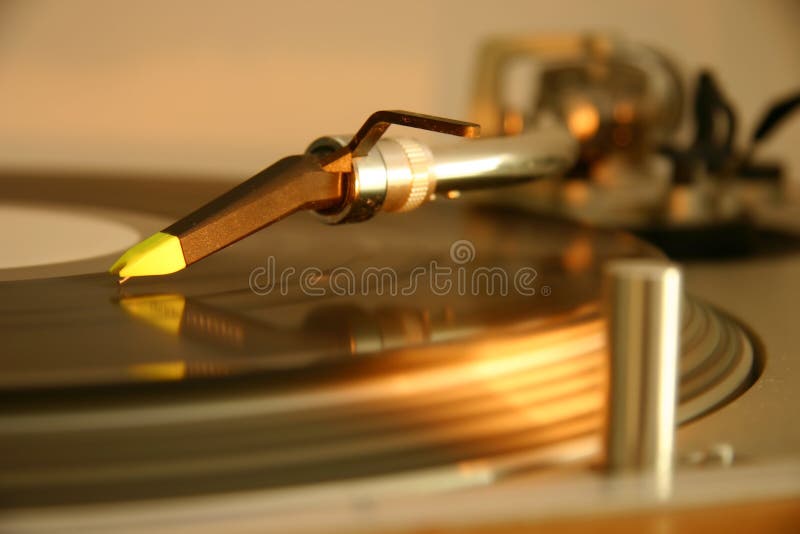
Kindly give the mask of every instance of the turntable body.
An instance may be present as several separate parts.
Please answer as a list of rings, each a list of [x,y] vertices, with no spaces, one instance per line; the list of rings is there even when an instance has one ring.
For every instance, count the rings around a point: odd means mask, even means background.
[[[100,271],[114,254],[53,265],[0,271],[0,328],[3,332],[1,425],[3,526],[13,531],[241,531],[272,529],[283,532],[451,530],[512,533],[533,525],[579,529],[583,518],[628,518],[637,529],[650,528],[653,516],[669,526],[696,525],[687,511],[701,507],[746,518],[751,505],[774,511],[770,517],[796,525],[800,482],[800,425],[794,424],[792,410],[800,405],[800,368],[794,356],[793,309],[799,290],[800,251],[789,251],[735,262],[687,264],[677,441],[677,469],[666,498],[637,473],[609,478],[598,468],[605,399],[604,328],[599,303],[602,265],[613,258],[660,257],[660,252],[628,236],[490,208],[472,208],[457,203],[425,209],[400,219],[384,218],[360,227],[321,228],[309,220],[287,221],[173,277],[138,281],[122,288]],[[135,228],[146,228],[213,195],[226,184],[208,182],[186,197],[181,181],[8,175],[0,181],[18,204],[49,201],[105,214]],[[423,287],[403,296],[376,293],[308,295],[296,282],[265,292],[253,285],[253,272],[265,273],[271,256],[282,271],[318,268],[328,282],[336,268],[390,268],[404,277],[421,265],[448,266],[457,289],[460,273],[497,266],[507,273],[534,268],[533,293],[492,294],[487,285],[466,294]],[[467,257],[455,255],[455,243],[468,244]]]

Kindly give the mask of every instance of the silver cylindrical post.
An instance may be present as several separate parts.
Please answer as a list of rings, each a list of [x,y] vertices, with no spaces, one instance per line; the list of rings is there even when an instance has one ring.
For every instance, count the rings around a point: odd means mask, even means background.
[[[614,473],[634,470],[653,473],[661,489],[668,488],[672,467],[675,430],[680,339],[680,313],[682,298],[682,276],[679,267],[668,262],[647,260],[621,260],[608,264],[605,274],[605,302],[608,321],[609,370],[608,419],[606,437],[607,468]]]

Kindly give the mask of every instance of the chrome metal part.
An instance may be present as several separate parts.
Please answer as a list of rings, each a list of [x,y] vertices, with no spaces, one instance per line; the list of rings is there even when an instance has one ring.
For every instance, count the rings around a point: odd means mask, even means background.
[[[352,173],[348,174],[347,199],[342,208],[335,212],[319,212],[325,221],[333,224],[362,221],[369,218],[380,210],[390,212],[405,212],[416,208],[432,198],[433,193],[456,198],[462,191],[516,184],[561,173],[572,165],[577,154],[577,143],[564,129],[556,127],[551,129],[536,130],[512,137],[460,141],[437,147],[430,147],[416,140],[405,138],[385,138],[376,142],[373,149],[364,156],[352,158]],[[329,136],[315,140],[306,151],[324,157],[347,147],[348,136]]]
[[[609,354],[609,374],[606,440],[606,460],[608,469],[613,473],[636,470],[653,473],[660,489],[667,487],[672,467],[675,436],[680,332],[682,277],[680,269],[674,264],[650,260],[621,260],[609,264],[605,272],[605,301],[608,320]]]

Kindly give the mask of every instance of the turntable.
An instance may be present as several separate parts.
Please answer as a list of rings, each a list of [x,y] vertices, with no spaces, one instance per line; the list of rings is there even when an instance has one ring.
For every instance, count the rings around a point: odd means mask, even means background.
[[[562,194],[570,186],[556,177],[575,172],[576,140],[558,126],[522,131],[531,117],[504,114],[503,127],[520,126],[515,136],[453,144],[436,150],[412,139],[378,139],[392,122],[463,135],[477,133],[473,124],[404,112],[378,112],[352,137],[321,137],[302,155],[285,158],[232,190],[225,180],[198,182],[179,177],[4,171],[0,176],[4,249],[15,251],[0,261],[0,528],[15,532],[524,532],[537,528],[559,532],[743,530],[786,533],[800,529],[800,430],[791,411],[800,404],[793,320],[800,260],[796,208],[753,212],[747,254],[728,261],[700,259],[678,266],[653,245],[610,224],[587,224],[536,203],[535,187],[551,180]],[[471,189],[536,179],[538,184],[494,194],[465,194]],[[658,77],[665,66],[633,47],[622,57],[645,58],[645,74]],[[551,94],[568,94],[561,85],[575,70],[559,62]],[[677,103],[666,93],[660,104],[672,112],[653,123],[670,130]],[[300,210],[311,210],[328,223],[363,222],[382,210],[403,215],[379,215],[365,224],[324,226]],[[598,156],[598,147],[579,138],[579,157]],[[179,262],[146,256],[155,250],[179,251]],[[652,222],[651,203],[635,212]]]
[[[365,225],[326,227],[308,217],[293,217],[170,277],[139,278],[121,286],[104,271],[124,247],[227,188],[225,182],[196,183],[188,193],[185,180],[162,177],[124,177],[111,181],[102,176],[6,173],[1,180],[4,201],[41,223],[38,210],[47,206],[51,227],[95,221],[83,258],[57,253],[55,262],[36,259],[36,249],[20,265],[7,261],[0,272],[0,328],[3,333],[0,498],[4,531],[278,531],[287,532],[417,530],[515,532],[536,525],[578,530],[588,524],[698,526],[708,514],[746,523],[757,512],[768,527],[797,526],[800,433],[790,410],[798,405],[798,372],[791,333],[794,277],[800,258],[792,249],[731,264],[699,263],[685,267],[687,294],[678,293],[681,304],[675,452],[667,481],[623,458],[611,477],[604,459],[615,390],[609,383],[609,347],[608,320],[630,334],[636,324],[654,336],[647,309],[619,307],[633,300],[609,297],[607,264],[617,265],[618,298],[641,266],[665,265],[660,251],[630,235],[489,205],[449,201],[399,217],[379,217]],[[641,448],[648,436],[616,421]],[[14,230],[14,239],[42,229],[33,223]],[[646,412],[648,391],[630,392]],[[435,284],[430,272],[444,273]]]

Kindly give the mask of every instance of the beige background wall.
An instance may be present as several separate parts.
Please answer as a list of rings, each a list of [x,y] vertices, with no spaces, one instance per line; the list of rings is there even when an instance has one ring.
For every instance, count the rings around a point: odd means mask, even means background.
[[[0,3],[0,165],[33,165],[172,170],[242,176],[259,169],[282,154],[299,152],[317,134],[352,131],[369,112],[381,108],[402,108],[462,117],[468,106],[474,53],[481,39],[491,34],[610,28],[673,52],[689,70],[705,64],[714,66],[731,99],[737,102],[747,131],[768,97],[800,88],[800,2],[743,0],[615,1],[492,1],[456,0],[244,2],[53,0]],[[800,178],[800,119],[766,146],[765,153],[786,155],[795,176]]]

